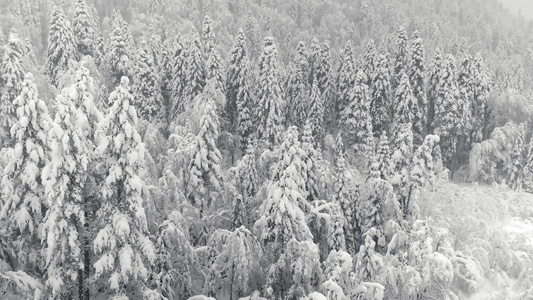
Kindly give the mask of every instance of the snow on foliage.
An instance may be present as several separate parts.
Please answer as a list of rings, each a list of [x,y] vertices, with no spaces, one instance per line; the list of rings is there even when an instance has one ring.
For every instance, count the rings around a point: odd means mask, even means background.
[[[45,74],[50,77],[52,85],[58,87],[58,78],[61,72],[67,71],[72,64],[71,60],[76,60],[78,55],[76,47],[76,42],[70,23],[62,9],[55,7],[55,8],[50,21],[50,26],[48,39],[47,60],[46,58]]]

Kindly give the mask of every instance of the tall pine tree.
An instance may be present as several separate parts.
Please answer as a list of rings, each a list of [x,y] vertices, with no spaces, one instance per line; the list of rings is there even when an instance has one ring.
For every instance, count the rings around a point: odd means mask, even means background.
[[[412,93],[417,103],[416,109],[414,112],[415,118],[413,123],[414,143],[415,145],[419,145],[422,143],[426,129],[426,122],[428,111],[428,106],[425,89],[425,50],[422,39],[420,37],[418,31],[414,31],[412,38],[409,62],[407,73],[411,87]]]
[[[374,135],[376,135],[387,128],[391,121],[391,110],[392,102],[390,98],[391,79],[388,60],[386,56],[380,53],[376,66],[372,75],[370,113],[372,120]]]

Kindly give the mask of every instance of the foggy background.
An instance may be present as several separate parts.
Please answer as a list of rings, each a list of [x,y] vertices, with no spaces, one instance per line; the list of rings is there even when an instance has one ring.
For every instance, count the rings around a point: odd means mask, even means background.
[[[522,14],[525,18],[529,19],[533,19],[533,0],[499,0],[504,6],[510,9],[513,13],[518,14]]]

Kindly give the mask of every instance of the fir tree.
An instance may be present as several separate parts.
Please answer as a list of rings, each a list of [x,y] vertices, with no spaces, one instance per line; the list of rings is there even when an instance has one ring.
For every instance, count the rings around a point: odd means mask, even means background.
[[[172,67],[171,65],[173,75],[172,80],[172,97],[169,105],[170,107],[170,118],[174,119],[178,115],[184,110],[184,105],[182,97],[185,84],[186,64],[186,54],[181,40],[178,36],[175,43],[177,44],[173,54],[172,63]]]
[[[427,133],[433,133],[434,128],[433,124],[435,117],[435,107],[439,93],[439,88],[441,84],[441,78],[440,74],[442,70],[443,66],[443,62],[441,52],[439,48],[436,48],[432,64],[429,71],[428,78],[427,96],[428,104],[427,127]]]
[[[309,65],[309,67],[308,86],[312,86],[317,76],[317,70],[320,63],[320,55],[321,49],[318,40],[319,39],[313,38],[311,42],[310,48],[309,52],[307,56],[307,60]]]
[[[5,146],[10,145],[11,136],[10,132],[11,128],[17,119],[16,106],[13,101],[21,94],[22,90],[25,72],[23,68],[23,55],[24,55],[22,42],[20,40],[15,29],[13,29],[10,34],[0,66],[0,82],[2,90],[0,90],[1,94],[0,101],[0,113],[1,139],[0,146]]]
[[[93,17],[90,7],[86,4],[85,0],[77,0],[75,10],[75,15],[73,21],[73,33],[76,40],[76,46],[77,50],[80,55],[89,55],[96,59],[98,55],[97,54],[98,49],[96,43],[97,35],[96,31],[99,29],[95,27],[95,21],[94,23],[95,16]]]
[[[214,48],[215,46],[215,37],[212,26],[212,21],[209,15],[205,15],[202,26],[202,35],[203,47],[201,48],[206,58],[206,60],[210,53]]]
[[[533,139],[530,139],[530,141],[527,150],[527,155],[523,169],[523,179],[524,177],[523,183],[523,187],[526,192],[532,192],[533,190]]]
[[[174,77],[173,68],[174,63],[175,55],[177,51],[182,51],[178,48],[177,39],[167,38],[164,42],[162,47],[160,72],[161,78],[161,91],[171,91]]]
[[[379,167],[380,174],[380,178],[385,180],[389,180],[392,176],[394,168],[393,163],[391,157],[391,152],[387,135],[384,130],[381,135],[377,151],[377,160]]]
[[[393,89],[394,91],[401,81],[402,73],[407,72],[408,64],[408,41],[407,34],[404,28],[401,25],[398,29],[398,35],[396,45],[396,51],[394,55],[394,71]]]
[[[435,182],[438,166],[440,163],[440,157],[439,136],[433,135],[427,135],[422,145],[418,147],[413,156],[411,171],[411,175],[413,186],[413,188],[419,189],[423,187],[432,186]]]
[[[342,120],[345,108],[351,104],[351,100],[350,96],[351,90],[355,83],[356,68],[354,60],[354,56],[352,48],[351,41],[348,41],[341,56],[341,63],[338,70],[337,85],[337,97],[336,110],[340,115]]]
[[[205,99],[205,109],[200,120],[200,131],[196,137],[195,143],[191,152],[194,154],[188,168],[189,180],[186,193],[190,203],[199,210],[201,215],[206,212],[206,209],[210,207],[213,201],[221,191],[223,184],[223,177],[221,165],[222,163],[222,156],[216,145],[219,133],[219,123],[213,99]],[[208,95],[207,91],[203,94]]]
[[[471,124],[472,128],[471,139],[471,143],[478,143],[482,141],[484,136],[484,128],[486,124],[485,116],[490,89],[490,78],[484,64],[483,59],[480,53],[477,53],[474,58],[473,65],[473,74],[472,79],[473,91],[473,95],[471,107]]]
[[[391,101],[390,97],[391,79],[388,60],[386,56],[380,53],[374,72],[371,77],[372,81],[371,92],[370,114],[372,118],[372,127],[375,135],[384,130],[391,121],[390,113]]]
[[[232,177],[232,182],[237,188],[239,192],[243,197],[244,201],[248,201],[255,196],[258,190],[258,177],[257,173],[256,164],[255,150],[254,146],[250,144],[247,147],[245,155],[238,161],[235,167],[230,169],[231,179]]]
[[[407,72],[413,96],[417,103],[415,111],[413,111],[415,118],[413,123],[414,139],[414,144],[419,145],[422,143],[424,134],[426,129],[426,120],[428,112],[428,105],[425,90],[425,51],[422,39],[420,37],[418,31],[413,32],[410,54],[410,58]]]
[[[365,79],[364,83],[370,88],[373,82],[372,78],[375,72],[377,56],[374,40],[371,39],[367,44],[364,51],[363,56],[363,64],[362,68],[363,72],[365,75]]]
[[[214,80],[216,89],[225,94],[225,82],[223,73],[224,67],[222,64],[222,60],[219,54],[215,49],[209,52],[208,58],[206,62],[206,81]]]
[[[314,143],[313,132],[309,121],[309,119],[303,129],[302,142],[301,146],[304,153],[304,155],[302,158],[306,174],[305,189],[306,191],[307,201],[312,202],[319,199],[319,180],[320,166],[322,162],[320,152],[316,150],[314,146],[315,142]]]
[[[61,73],[67,71],[71,65],[71,61],[77,59],[76,41],[69,21],[67,19],[62,9],[55,8],[50,21],[50,26],[48,40],[47,57],[45,67],[45,74],[49,76],[53,85],[58,87],[59,83],[59,77]]]
[[[462,106],[457,84],[455,60],[452,55],[448,55],[442,71],[440,80],[441,84],[439,95],[435,104],[435,117],[434,122],[435,134],[439,135],[441,148],[445,154],[444,159],[445,166],[451,169],[453,175],[453,170],[455,166],[457,138],[460,128],[462,120],[462,113],[459,108]]]
[[[409,204],[411,197],[411,185],[412,187],[410,170],[413,153],[413,133],[411,128],[412,126],[410,122],[399,126],[394,145],[396,146],[391,158],[394,170],[390,180],[398,199],[402,213],[406,217],[409,212]]]
[[[87,117],[83,111],[75,106],[78,94],[78,85],[74,84],[57,96],[55,105],[56,109],[55,119],[49,132],[49,139],[51,143],[51,161],[44,167],[42,178],[44,189],[44,194],[48,207],[43,222],[44,259],[46,266],[46,285],[53,298],[74,297],[74,293],[77,284],[84,282],[77,271],[82,270],[83,262],[81,238],[85,224],[84,187],[89,169],[89,147],[93,147],[88,140],[86,128],[90,126]],[[79,295],[84,294],[83,284],[77,287]]]
[[[136,129],[137,123],[137,115],[135,109],[132,105],[133,98],[129,92],[127,77],[123,77],[120,85],[110,95],[109,103],[113,103],[107,116],[100,124],[100,131],[103,137],[96,151],[103,159],[105,173],[106,178],[101,187],[102,206],[98,209],[96,222],[100,228],[93,242],[95,278],[108,285],[105,290],[116,297],[123,297],[127,295],[154,293],[144,285],[151,267],[156,259],[155,248],[148,236],[147,221],[143,205],[143,197],[146,192],[146,185],[139,175],[142,170],[145,150],[141,138]]]
[[[343,212],[341,210],[340,204],[334,201],[331,209],[330,220],[331,224],[330,225],[330,231],[328,234],[328,244],[330,249],[337,251],[346,250],[346,245],[344,228],[345,226],[344,221],[345,221]]]
[[[526,162],[525,159],[526,152],[524,138],[525,140],[525,124],[521,123],[518,128],[518,134],[515,140],[513,149],[511,157],[511,162],[512,166],[509,173],[507,183],[509,187],[515,190],[521,190],[523,185],[524,177],[524,166]]]
[[[126,25],[122,24],[125,23],[121,18],[119,13],[117,12],[114,17],[113,27],[109,35],[108,44],[108,50],[106,59],[111,77],[112,84],[115,86],[119,85],[122,77],[130,75],[133,69],[133,56],[134,50],[130,44],[128,34],[125,30]]]
[[[310,125],[314,141],[314,146],[318,149],[322,148],[325,133],[325,129],[324,118],[325,118],[324,111],[324,104],[318,86],[315,81],[312,86],[309,108],[307,110],[308,121]]]
[[[403,73],[402,78],[396,90],[395,99],[395,105],[394,124],[392,128],[394,137],[397,133],[401,124],[408,124],[406,123],[414,124],[417,117],[415,114],[418,110],[418,104],[417,100],[413,96],[412,91],[407,74]]]
[[[200,38],[196,32],[193,32],[188,49],[188,56],[185,62],[185,70],[182,96],[183,106],[185,109],[193,105],[193,99],[202,92],[206,83],[206,73],[204,59],[201,50]]]
[[[280,76],[280,64],[278,54],[278,50],[271,37],[266,37],[264,43],[264,49],[260,58],[259,75],[258,82],[260,83],[259,87],[257,109],[256,113],[258,118],[257,137],[259,139],[266,140],[271,147],[278,144],[281,140],[281,134],[283,130],[284,114],[284,102],[281,97]]]
[[[147,46],[143,43],[139,48],[136,59],[135,70],[135,74],[133,80],[132,95],[134,100],[133,104],[136,108],[140,117],[151,122],[161,121],[163,116],[163,99],[161,93],[158,74],[155,71],[154,63],[150,54],[146,50]]]
[[[287,102],[286,119],[286,125],[295,125],[300,128],[302,128],[306,119],[307,114],[305,113],[306,105],[306,86],[308,79],[308,69],[309,67],[305,53],[305,45],[303,42],[299,42],[294,60],[289,66],[289,72],[286,85],[285,94],[286,94],[285,98]]]
[[[47,136],[51,122],[45,103],[38,98],[36,85],[32,81],[32,73],[27,73],[23,82],[21,94],[13,102],[16,107],[17,119],[11,129],[13,141],[13,147],[8,148],[7,155],[8,161],[3,171],[2,186],[2,206],[0,212],[0,227],[3,233],[4,242],[12,249],[17,261],[13,262],[19,269],[31,274],[40,274],[44,271],[45,265],[41,258],[40,252],[41,240],[41,229],[46,206],[44,199],[44,188],[42,178],[42,170],[49,160],[49,150]]]
[[[336,106],[335,101],[333,97],[333,93],[332,60],[330,51],[330,47],[328,43],[324,43],[320,51],[317,63],[316,70],[314,77],[316,78],[316,83],[320,93],[324,108],[325,119],[324,122],[328,124],[334,121],[336,117]]]
[[[239,113],[237,101],[239,93],[241,89],[241,82],[248,83],[246,79],[243,78],[248,70],[244,69],[249,67],[244,65],[248,63],[244,61],[247,59],[246,42],[246,38],[243,29],[239,28],[236,40],[232,50],[226,76],[226,98],[227,102],[226,107],[226,113],[228,120],[229,131],[233,133],[238,132],[238,123]],[[245,88],[248,89],[249,85]]]
[[[343,130],[351,144],[357,144],[362,145],[366,143],[368,138],[372,137],[372,122],[369,111],[370,100],[368,86],[364,84],[364,74],[360,69],[356,76],[354,85],[349,94],[349,103],[342,112],[341,119],[343,126]]]
[[[240,139],[241,149],[244,149],[250,145],[253,137],[254,127],[253,125],[254,117],[253,113],[254,109],[254,104],[251,92],[252,89],[249,69],[250,67],[249,62],[246,58],[242,63],[240,71],[239,86],[238,86],[236,102],[237,113],[237,128]]]

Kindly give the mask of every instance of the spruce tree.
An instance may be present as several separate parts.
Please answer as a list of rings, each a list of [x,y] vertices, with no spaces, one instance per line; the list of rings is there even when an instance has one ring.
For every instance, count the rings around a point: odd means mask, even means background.
[[[48,75],[53,86],[59,87],[59,78],[61,72],[65,72],[71,67],[71,61],[76,60],[78,55],[76,48],[76,42],[70,23],[67,19],[63,10],[56,7],[52,15],[50,22],[50,26],[48,38],[48,42],[47,55],[45,67],[45,74]]]
[[[181,51],[181,49],[178,50],[177,40],[172,38],[167,38],[163,43],[161,54],[161,61],[160,72],[161,78],[160,82],[162,91],[171,91],[172,89],[173,78],[174,78],[173,68],[175,56],[176,51]]]
[[[409,53],[408,46],[408,39],[407,34],[403,26],[398,27],[398,35],[396,43],[396,51],[394,54],[394,70],[393,89],[394,91],[401,81],[402,73],[407,72],[408,64],[408,57]]]
[[[121,18],[120,13],[116,12],[114,18],[113,27],[109,35],[108,44],[107,48],[108,48],[106,59],[113,86],[119,86],[122,77],[131,75],[133,68],[134,50],[129,41],[128,33],[124,30],[127,25],[122,24],[125,23]]]
[[[324,111],[324,103],[317,84],[313,82],[310,98],[310,102],[309,106],[307,110],[308,121],[310,125],[314,141],[314,145],[317,149],[321,149],[323,144],[325,132],[325,127],[324,120],[325,116]]]
[[[390,181],[393,174],[394,166],[391,157],[391,151],[388,138],[386,133],[384,130],[381,135],[377,150],[377,160],[379,167],[380,174],[380,178],[386,180]]]
[[[474,58],[473,65],[473,76],[472,80],[473,90],[473,95],[471,107],[471,124],[472,128],[471,139],[471,143],[478,143],[482,141],[484,136],[484,131],[487,121],[485,118],[490,90],[490,76],[485,68],[483,59],[480,53],[477,53]]]
[[[143,43],[137,51],[135,63],[135,71],[133,81],[132,93],[133,99],[133,104],[138,112],[138,116],[150,122],[156,122],[161,121],[164,116],[163,98],[161,94],[159,77],[156,71],[152,57],[148,52],[147,45]]]
[[[247,80],[242,78],[245,76],[244,72],[248,72],[248,70],[244,71],[245,67],[244,65],[248,63],[244,61],[247,59],[246,42],[246,38],[243,29],[239,28],[236,40],[231,52],[229,64],[227,69],[226,80],[226,115],[228,119],[228,127],[230,128],[229,132],[236,133],[238,130],[238,120],[240,112],[237,107],[237,100],[241,87],[240,83]]]
[[[102,288],[115,297],[125,297],[153,292],[148,290],[145,284],[151,267],[156,259],[155,248],[148,236],[147,221],[143,204],[146,188],[144,181],[140,177],[144,162],[144,146],[136,129],[137,123],[137,115],[133,104],[133,98],[129,92],[129,81],[127,77],[123,77],[120,84],[110,95],[109,103],[112,103],[109,112],[100,125],[100,132],[103,137],[95,152],[103,158],[103,168],[106,177],[101,186],[101,194],[102,204],[97,212],[95,221],[99,228],[93,242],[93,249],[95,256],[94,270],[96,279],[106,286]]]
[[[74,19],[73,20],[73,32],[76,42],[76,46],[77,50],[80,55],[90,55],[96,60],[98,55],[97,54],[98,49],[96,44],[97,40],[97,35],[96,31],[99,29],[94,26],[96,25],[94,21],[96,16],[92,16],[92,12],[90,8],[86,3],[85,0],[78,0],[76,3]]]
[[[407,123],[414,124],[417,117],[415,114],[418,110],[418,101],[414,98],[407,74],[404,72],[401,80],[396,90],[394,106],[395,106],[394,120],[394,124],[392,128],[393,137],[394,135],[395,137],[397,133],[401,124],[405,124]]]
[[[355,83],[356,68],[354,58],[351,41],[348,41],[341,56],[341,62],[337,74],[337,83],[336,81],[337,97],[336,110],[342,119],[344,112],[345,108],[349,106],[351,102],[350,94],[351,90]]]
[[[309,66],[308,86],[312,86],[314,82],[316,79],[317,75],[316,75],[318,67],[320,63],[320,55],[321,49],[318,40],[319,39],[313,38],[311,42],[310,48],[309,52],[307,56],[307,59]]]
[[[172,95],[169,106],[170,106],[170,118],[173,119],[178,115],[184,110],[184,105],[182,97],[185,84],[186,64],[186,55],[183,43],[180,37],[176,37],[176,46],[175,50],[173,54],[172,63],[172,72],[173,76],[171,85],[172,89],[171,95]]]
[[[7,155],[7,164],[3,170],[2,187],[2,205],[0,211],[0,229],[3,233],[2,239],[12,250],[17,261],[13,262],[21,270],[30,274],[42,274],[45,269],[45,263],[40,255],[41,241],[42,236],[40,231],[43,225],[43,218],[47,205],[45,201],[42,174],[43,169],[49,160],[49,146],[46,134],[50,131],[51,121],[45,103],[37,98],[38,97],[36,85],[32,81],[33,77],[31,73],[27,73],[22,84],[21,94],[13,102],[16,108],[17,118],[11,129],[13,136],[13,146],[8,148]]]
[[[364,83],[370,88],[373,82],[372,78],[375,72],[377,56],[374,40],[371,39],[367,44],[365,47],[363,54],[363,64],[362,68],[363,72],[365,75],[365,79]]]
[[[316,83],[320,93],[324,108],[325,118],[325,123],[329,124],[336,120],[336,102],[333,96],[334,89],[333,82],[333,76],[332,59],[330,51],[330,47],[328,43],[324,43],[320,51],[314,76],[316,79]]]
[[[375,135],[379,134],[382,131],[391,123],[391,110],[392,102],[390,98],[391,79],[388,60],[386,56],[380,53],[376,66],[372,75],[370,113],[372,120],[372,127]]]
[[[369,111],[370,99],[368,88],[368,86],[364,84],[364,73],[360,70],[356,74],[354,85],[349,93],[349,102],[342,112],[341,117],[343,132],[347,137],[350,145],[357,144],[362,145],[366,143],[368,138],[372,138],[372,122]]]
[[[256,115],[258,120],[257,133],[257,138],[261,140],[265,140],[271,148],[280,143],[281,139],[281,134],[283,130],[284,114],[284,102],[281,97],[280,74],[280,65],[277,46],[274,44],[272,36],[264,39],[264,49],[260,57],[259,76],[258,80],[259,84],[258,98]]]
[[[439,136],[433,135],[427,135],[422,145],[418,147],[413,156],[411,171],[411,178],[414,189],[419,189],[423,187],[430,187],[435,183],[438,166],[441,162],[439,142],[440,140]]]
[[[413,153],[413,135],[411,122],[399,126],[395,142],[394,140],[395,149],[392,155],[393,174],[389,180],[393,187],[400,204],[400,208],[403,214],[404,218],[409,214],[409,203],[411,198],[412,186],[410,170]]]
[[[194,32],[193,33],[187,49],[188,55],[187,59],[185,62],[185,70],[182,94],[183,107],[186,109],[193,105],[193,99],[204,90],[206,82],[206,74],[205,61],[201,51],[202,47],[198,33]]]
[[[411,45],[409,64],[407,69],[407,73],[413,96],[417,103],[416,109],[414,112],[415,118],[413,123],[414,143],[416,145],[420,145],[423,140],[424,134],[426,131],[426,122],[428,111],[428,104],[425,91],[425,50],[422,39],[421,39],[417,30],[413,33]]]
[[[51,153],[51,161],[44,167],[42,178],[44,189],[44,199],[46,199],[48,209],[43,220],[43,236],[46,286],[50,291],[50,295],[54,298],[75,297],[76,285],[80,284],[77,289],[79,295],[83,295],[84,290],[83,283],[85,282],[78,272],[82,269],[84,263],[82,249],[83,229],[86,224],[84,198],[84,190],[89,168],[90,151],[92,151],[92,145],[88,139],[86,128],[90,127],[87,115],[77,106],[78,84],[75,83],[55,98],[56,115],[49,134]]]
[[[305,52],[305,45],[303,42],[299,42],[294,60],[289,66],[288,75],[285,91],[285,100],[287,101],[286,108],[286,125],[294,125],[299,128],[303,128],[307,115],[305,111],[307,105],[306,100],[307,100],[306,93],[307,88],[306,87],[308,80],[308,71],[309,67]]]
[[[525,155],[527,155],[525,144],[525,124],[521,123],[518,128],[518,133],[516,138],[514,144],[513,150],[511,156],[511,166],[510,171],[507,180],[507,185],[511,188],[515,190],[521,190],[523,186],[524,176],[524,165],[527,163]]]
[[[188,167],[189,178],[186,193],[190,203],[198,209],[202,216],[210,206],[215,198],[220,195],[223,184],[222,163],[222,156],[216,144],[219,133],[219,123],[215,105],[212,99],[205,99],[204,110],[200,120],[200,130],[197,136],[191,152],[193,155]],[[207,91],[203,94],[208,95]]]
[[[435,106],[439,93],[439,88],[441,84],[441,76],[440,74],[442,70],[443,66],[443,61],[441,52],[438,47],[435,51],[433,61],[429,71],[428,78],[427,96],[428,104],[427,127],[427,133],[433,133],[434,129],[433,123],[435,118]]]
[[[319,181],[320,167],[322,163],[321,158],[320,152],[315,148],[312,128],[310,123],[308,119],[303,129],[302,140],[301,146],[305,156],[302,157],[302,161],[304,165],[306,176],[305,186],[307,201],[312,202],[319,199]]]
[[[203,52],[205,58],[207,59],[211,51],[214,49],[215,45],[215,37],[212,26],[212,21],[209,15],[205,15],[202,25],[202,43],[203,47],[201,47],[201,51]]]
[[[253,138],[254,128],[253,123],[255,119],[253,114],[254,110],[254,103],[252,95],[252,85],[250,77],[251,75],[249,61],[245,58],[241,66],[239,80],[239,84],[237,92],[236,104],[237,116],[237,130],[240,137],[241,150],[246,149],[251,143]]]
[[[22,42],[18,37],[16,30],[14,28],[10,34],[0,66],[0,89],[2,87],[0,99],[0,117],[1,139],[0,146],[6,146],[10,145],[11,136],[10,131],[12,126],[17,120],[16,106],[13,101],[21,94],[22,90],[25,73],[23,66],[23,55],[24,55]]]
[[[222,60],[219,54],[215,49],[209,52],[208,58],[206,62],[206,81],[214,80],[215,84],[215,88],[219,90],[220,92],[225,93],[225,81],[223,71],[225,69],[222,64]]]

